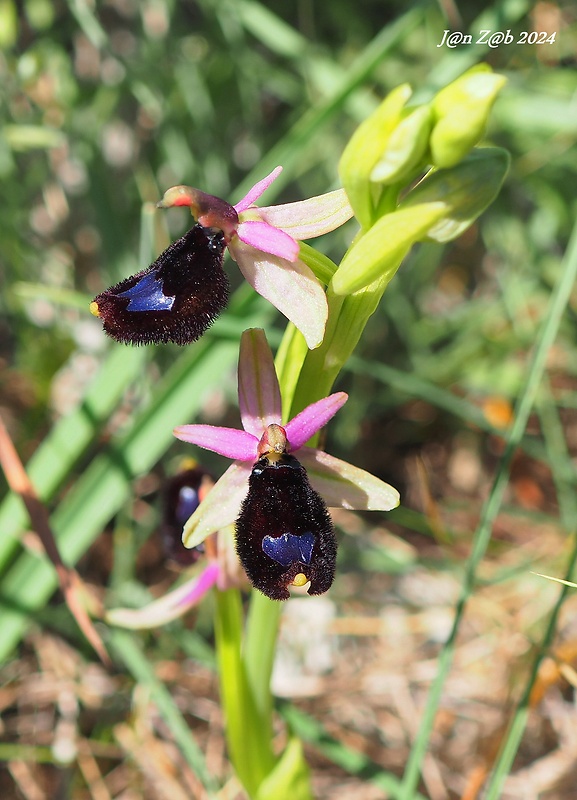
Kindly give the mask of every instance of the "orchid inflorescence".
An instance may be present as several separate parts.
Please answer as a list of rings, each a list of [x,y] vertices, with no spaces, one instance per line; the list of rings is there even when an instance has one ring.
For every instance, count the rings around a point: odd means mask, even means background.
[[[197,467],[170,479],[163,533],[166,539],[183,527],[183,542],[194,554],[186,558],[178,546],[169,545],[172,559],[191,564],[194,576],[143,609],[113,609],[105,616],[110,623],[133,628],[157,626],[185,613],[216,586],[215,636],[230,755],[238,775],[251,798],[286,796],[311,800],[308,773],[300,743],[293,736],[278,759],[272,750],[272,706],[269,689],[280,604],[268,601],[289,599],[291,586],[313,595],[327,592],[334,578],[338,543],[328,509],[389,510],[399,505],[399,492],[378,478],[315,447],[319,431],[348,401],[345,392],[331,393],[335,379],[356,346],[369,319],[407,253],[418,241],[450,242],[468,228],[497,195],[508,168],[508,153],[496,147],[478,147],[493,103],[505,79],[478,64],[426,102],[413,105],[410,85],[397,86],[356,130],[339,161],[342,190],[288,205],[257,207],[256,202],[280,172],[280,166],[253,187],[236,206],[183,184],[167,190],[159,207],[189,207],[196,224],[147,269],[97,295],[90,308],[102,320],[105,332],[120,342],[135,344],[172,342],[183,346],[200,338],[227,305],[229,286],[222,264],[227,249],[248,282],[291,321],[277,355],[283,395],[264,331],[253,328],[242,333],[238,367],[238,397],[242,430],[194,423],[179,425],[173,432],[179,439],[233,460],[215,484]],[[354,215],[360,229],[338,266],[300,241],[334,230]],[[238,590],[249,581],[258,591],[253,593],[243,639],[244,617]],[[300,412],[287,421],[290,408]]]
[[[422,106],[408,106],[412,91],[408,85],[397,87],[355,133],[341,158],[340,173],[345,189],[288,205],[258,207],[255,203],[280,173],[280,166],[260,181],[235,205],[182,184],[166,190],[160,208],[187,206],[197,223],[147,269],[96,296],[90,308],[113,338],[126,343],[174,342],[182,345],[199,339],[226,305],[229,285],[222,266],[226,248],[249,283],[292,321],[313,353],[293,348],[290,354],[302,363],[294,388],[300,409],[313,397],[321,397],[284,424],[280,391],[271,353],[262,330],[244,331],[239,362],[239,402],[243,431],[197,424],[175,428],[176,437],[234,460],[185,524],[183,542],[194,549],[207,538],[234,528],[237,556],[254,586],[272,599],[287,599],[290,585],[309,585],[309,594],[323,593],[331,586],[335,570],[336,538],[326,506],[388,510],[399,504],[398,492],[383,482],[306,444],[348,399],[344,393],[328,394],[333,381],[352,350],[392,276],[411,247],[427,238],[443,242],[458,236],[495,197],[508,167],[507,153],[497,148],[474,148],[503,79],[478,65]],[[299,240],[318,236],[336,228],[352,216],[353,211],[362,228],[340,265],[323,273],[327,291],[307,264]],[[471,110],[471,125],[461,126],[463,108]]]

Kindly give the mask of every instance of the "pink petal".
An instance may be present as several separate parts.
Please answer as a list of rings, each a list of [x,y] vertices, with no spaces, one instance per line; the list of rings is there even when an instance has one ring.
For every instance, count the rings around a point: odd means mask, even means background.
[[[217,581],[220,569],[217,563],[211,562],[204,570],[200,576],[188,581],[179,587],[140,609],[119,608],[108,611],[105,618],[110,624],[132,629],[146,629],[162,625],[177,618],[199,603],[204,596]]]
[[[238,213],[242,212],[254,204],[255,202],[274,181],[279,176],[282,171],[282,166],[277,166],[269,175],[254,185],[244,198],[239,201],[234,207]]]
[[[259,216],[271,225],[283,230],[297,240],[302,240],[316,237],[335,229],[343,224],[354,215],[344,189],[339,190],[305,200],[282,205],[259,208]]]
[[[293,262],[298,258],[299,250],[299,243],[288,234],[277,228],[270,225],[266,222],[254,220],[242,221],[237,229],[237,235],[243,242],[259,250]]]
[[[250,433],[243,430],[206,425],[193,425],[177,426],[172,433],[181,440],[215,452],[232,459],[237,460],[254,462],[257,458],[257,447],[259,439]]]
[[[290,320],[302,333],[310,349],[318,347],[322,341],[328,314],[328,308],[325,293],[322,286],[309,268],[300,259],[293,263],[273,256],[263,257],[262,253],[234,238],[228,248],[244,276],[254,289],[269,301]]]
[[[242,333],[240,348],[238,374],[238,389],[240,413],[243,425],[246,431],[260,439],[267,426],[272,423],[280,423],[282,412],[280,391],[272,354],[263,330],[259,329],[250,329]]]
[[[391,510],[399,504],[400,496],[396,489],[367,472],[318,450],[310,448],[304,448],[299,451],[297,457],[307,471],[311,484],[321,495],[329,507],[341,507],[353,510]]]
[[[183,542],[188,549],[197,546],[208,536],[234,523],[239,515],[241,505],[248,491],[248,481],[253,464],[244,462],[234,462],[227,470],[208,493],[206,497],[184,526],[183,535]]]
[[[284,426],[289,444],[292,452],[303,446],[312,436],[332,418],[348,399],[348,395],[343,392],[337,392],[310,405],[301,412]]]
[[[175,597],[177,608],[182,611],[183,607],[187,609],[198,603],[206,593],[218,580],[220,569],[218,563],[212,561],[205,569],[195,583],[186,585],[179,588],[173,594],[179,593],[178,597]],[[187,591],[183,591],[186,586]]]

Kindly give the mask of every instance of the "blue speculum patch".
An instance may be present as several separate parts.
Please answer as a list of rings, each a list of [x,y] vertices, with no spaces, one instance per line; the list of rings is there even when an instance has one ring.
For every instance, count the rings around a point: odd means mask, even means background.
[[[180,488],[175,514],[177,521],[183,525],[196,510],[200,504],[200,501],[197,490],[191,486],[185,485]]]
[[[172,307],[176,298],[175,296],[168,296],[164,294],[162,289],[163,283],[162,279],[156,277],[153,272],[143,276],[134,286],[119,294],[118,297],[122,297],[129,298],[129,302],[126,310],[135,312],[142,311],[155,311],[170,310]]]
[[[296,535],[289,533],[285,533],[279,537],[265,536],[262,542],[262,548],[265,554],[284,567],[288,567],[295,562],[300,562],[306,564],[310,564],[315,540],[314,536],[311,532],[300,535]]]

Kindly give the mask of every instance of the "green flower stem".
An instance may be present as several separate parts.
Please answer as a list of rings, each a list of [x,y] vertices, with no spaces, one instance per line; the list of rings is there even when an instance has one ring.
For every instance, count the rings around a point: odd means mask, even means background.
[[[392,271],[385,276],[379,278],[365,288],[345,297],[334,294],[329,286],[327,293],[327,300],[329,304],[329,316],[325,338],[320,347],[307,353],[295,389],[290,412],[291,418],[309,404],[316,401],[329,394],[341,369],[354,350],[370,317],[374,312],[394,272]]]
[[[271,731],[258,709],[246,675],[245,665],[241,656],[241,646],[243,619],[240,592],[234,588],[224,591],[216,591],[215,637],[221,686],[221,699],[225,714],[229,752],[236,772],[250,797],[255,797],[259,786],[265,778],[274,768],[275,760],[272,750]]]
[[[270,688],[270,684],[282,607],[282,603],[271,600],[260,592],[253,590],[251,598],[246,630],[243,657],[248,683],[254,699],[255,704],[269,735],[272,736],[272,698]]]

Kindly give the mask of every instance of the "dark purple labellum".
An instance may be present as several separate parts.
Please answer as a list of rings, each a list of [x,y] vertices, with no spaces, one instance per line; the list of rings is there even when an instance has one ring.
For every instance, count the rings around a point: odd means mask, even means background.
[[[236,547],[239,558],[252,584],[271,599],[284,600],[289,598],[288,585],[301,576],[310,581],[309,594],[321,594],[328,590],[334,579],[337,545],[333,525],[325,504],[319,494],[311,487],[304,467],[291,455],[284,454],[271,457],[265,456],[254,465],[249,481],[249,489],[236,524]]]
[[[222,267],[225,245],[224,237],[221,231],[201,226],[197,224],[181,238],[168,247],[148,269],[124,280],[97,296],[91,305],[91,311],[102,319],[105,332],[117,341],[128,344],[173,343],[185,345],[198,339],[211,325],[227,304],[229,289],[228,279]]]
[[[181,472],[166,482],[163,493],[163,512],[161,528],[161,535],[166,557],[184,567],[195,563],[204,551],[204,545],[191,549],[185,548],[182,542],[183,526],[201,502],[201,487],[207,475],[203,469],[193,468]]]

